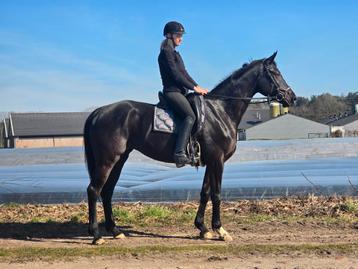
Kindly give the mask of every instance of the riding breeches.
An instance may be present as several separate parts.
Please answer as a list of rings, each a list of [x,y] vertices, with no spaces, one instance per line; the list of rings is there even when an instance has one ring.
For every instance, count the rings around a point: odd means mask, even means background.
[[[179,92],[166,92],[165,95],[167,101],[176,114],[181,118],[181,124],[177,132],[177,138],[175,147],[174,152],[174,156],[185,156],[185,148],[188,142],[191,132],[193,126],[196,118],[194,113],[191,107],[189,102],[184,95]],[[186,159],[183,163],[187,163]],[[176,160],[179,162],[183,162]]]
[[[186,118],[191,118],[191,120],[194,124],[196,118],[195,114],[193,111],[189,102],[185,96],[181,93],[172,91],[174,92],[164,92],[165,97],[170,106],[179,117],[183,120],[188,119]]]

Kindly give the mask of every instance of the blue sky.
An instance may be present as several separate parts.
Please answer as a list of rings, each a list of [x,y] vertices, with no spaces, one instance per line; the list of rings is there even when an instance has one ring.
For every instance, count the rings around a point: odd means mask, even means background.
[[[327,92],[337,95],[346,94],[350,91],[358,91],[357,72],[358,60],[358,1],[350,0],[334,1],[330,0],[254,1],[138,1],[126,1],[0,0],[0,111],[81,111],[125,99],[129,99],[153,103],[157,102],[157,91],[162,88],[157,61],[163,26],[167,21],[176,20],[183,22],[187,32],[179,49],[189,72],[201,86],[210,89],[245,62],[266,57],[278,49],[277,63],[288,84],[293,88],[298,96],[310,96]]]

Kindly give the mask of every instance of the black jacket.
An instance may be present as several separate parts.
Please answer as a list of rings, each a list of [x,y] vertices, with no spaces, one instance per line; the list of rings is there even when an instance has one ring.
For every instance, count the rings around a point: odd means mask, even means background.
[[[161,50],[159,55],[158,60],[163,87],[163,91],[166,92],[175,91],[180,92],[184,95],[188,93],[188,90],[194,90],[194,87],[198,85],[190,76],[187,72],[185,68],[184,63],[180,55],[169,42]]]

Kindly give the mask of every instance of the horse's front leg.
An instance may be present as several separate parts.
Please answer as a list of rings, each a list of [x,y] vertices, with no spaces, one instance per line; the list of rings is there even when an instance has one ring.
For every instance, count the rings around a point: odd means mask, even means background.
[[[210,197],[210,183],[209,174],[210,174],[208,169],[207,167],[205,174],[201,191],[200,197],[200,203],[196,216],[195,221],[195,225],[200,231],[200,238],[205,239],[210,239],[214,236],[210,233],[204,222],[204,218],[206,206],[208,201]]]
[[[226,241],[232,241],[232,238],[226,230],[222,227],[221,220],[220,212],[221,200],[221,188],[222,178],[224,163],[222,160],[217,160],[213,165],[212,169],[210,169],[213,175],[210,175],[211,197],[213,209],[212,212],[212,228],[214,232],[218,234],[220,239]]]

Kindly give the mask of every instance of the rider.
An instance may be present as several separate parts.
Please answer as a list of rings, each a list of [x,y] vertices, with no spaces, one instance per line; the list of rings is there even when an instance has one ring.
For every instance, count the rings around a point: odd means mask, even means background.
[[[185,68],[184,63],[179,53],[175,49],[175,47],[179,46],[182,42],[183,35],[185,32],[183,25],[179,22],[171,21],[165,25],[163,33],[165,37],[161,45],[160,52],[158,59],[160,71],[163,87],[163,91],[165,98],[176,114],[181,118],[182,122],[180,128],[178,128],[177,139],[174,154],[174,160],[177,167],[181,167],[191,162],[186,155],[185,150],[196,117],[185,95],[188,94],[188,90],[192,90],[203,95],[207,94],[208,90],[202,88],[190,77]]]

